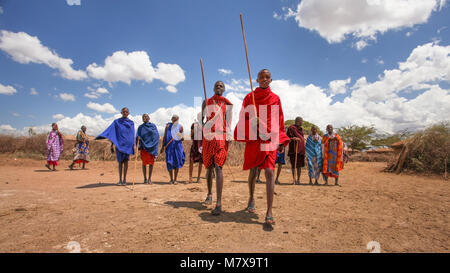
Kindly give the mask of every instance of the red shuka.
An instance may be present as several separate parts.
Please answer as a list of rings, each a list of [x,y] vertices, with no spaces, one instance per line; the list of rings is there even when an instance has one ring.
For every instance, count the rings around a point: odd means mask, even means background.
[[[290,142],[289,147],[288,155],[296,154],[305,154],[305,141],[304,136],[303,129],[301,126],[300,129],[294,124],[294,125],[289,126],[287,132],[287,136],[291,138],[296,137],[300,139],[300,141],[297,141],[297,151],[295,145],[295,141],[293,140]]]
[[[233,105],[229,100],[222,96],[215,95],[208,99],[207,100],[206,105],[215,105],[220,107],[220,112],[214,112],[210,113],[207,117],[207,122],[214,118],[216,114],[222,115],[223,126],[223,130],[222,139],[216,139],[216,137],[211,138],[207,138],[205,134],[206,132],[205,127],[203,134],[202,150],[203,162],[206,168],[209,168],[213,162],[219,166],[224,166],[227,156],[228,145],[226,141],[226,136],[227,124],[228,128],[231,123],[231,115],[229,116],[229,120],[226,120],[226,110],[227,105]],[[216,132],[216,126],[215,123],[210,130],[211,134]]]
[[[268,151],[261,150],[261,144],[270,143],[272,139],[266,140],[262,140],[258,132],[256,140],[250,140],[250,123],[249,125],[250,114],[254,114],[247,111],[254,111],[253,106],[245,111],[246,106],[254,104],[253,103],[252,93],[247,94],[243,101],[238,123],[234,131],[234,140],[246,143],[244,155],[244,161],[243,170],[251,169],[258,166],[261,169],[267,168],[274,169],[278,145],[280,144],[287,146],[290,140],[285,133],[284,118],[280,97],[271,91],[270,87],[263,89],[259,87],[255,89],[254,94],[258,119],[260,116],[260,105],[267,105],[267,119],[262,121],[258,126],[264,126],[262,132],[271,132],[271,125],[272,115],[270,107],[277,105],[279,110],[278,117],[279,124],[278,133],[278,144],[272,150]],[[245,125],[245,139],[239,139],[238,128],[243,128]]]

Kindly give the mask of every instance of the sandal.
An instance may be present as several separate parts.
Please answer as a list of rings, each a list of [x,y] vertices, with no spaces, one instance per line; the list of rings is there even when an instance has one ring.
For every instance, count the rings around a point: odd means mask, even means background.
[[[50,171],[51,169],[50,167],[49,164],[46,164],[45,167],[47,167]]]
[[[252,203],[249,203],[246,209],[249,213],[256,213],[256,209],[254,203],[255,202],[250,202]]]
[[[265,218],[265,224],[270,225],[274,225],[275,223],[273,216],[268,217],[267,215]]]
[[[221,206],[216,206],[212,212],[211,211],[212,215],[217,216],[221,214],[222,210],[221,211]]]
[[[208,204],[212,204],[212,195],[208,195],[204,202],[204,203],[210,205]]]

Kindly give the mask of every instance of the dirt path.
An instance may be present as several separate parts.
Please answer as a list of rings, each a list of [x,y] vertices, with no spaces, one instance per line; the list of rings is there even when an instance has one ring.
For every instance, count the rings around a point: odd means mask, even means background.
[[[66,171],[69,161],[63,161],[57,172],[46,171],[43,161],[10,158],[0,155],[0,252],[67,252],[67,244],[71,241],[79,242],[82,252],[367,252],[367,242],[376,241],[380,243],[382,252],[450,252],[450,182],[441,179],[407,175],[394,175],[380,172],[385,163],[349,163],[342,173],[341,187],[327,186],[289,185],[291,174],[284,169],[280,180],[283,184],[275,187],[274,216],[277,223],[271,232],[263,230],[265,210],[265,184],[256,184],[257,214],[252,215],[242,211],[246,206],[248,195],[246,180],[248,174],[237,167],[232,168],[235,181],[231,178],[229,167],[224,168],[225,180],[223,203],[224,214],[218,217],[210,215],[211,208],[201,204],[206,196],[206,183],[203,178],[199,184],[188,184],[168,185],[169,177],[164,165],[158,162],[155,167],[152,185],[136,184],[133,192],[129,188],[114,186],[117,181],[116,162],[93,162],[88,165],[89,170]],[[186,165],[180,172],[181,180],[188,180],[188,169]],[[134,177],[133,164],[130,164],[129,181]],[[302,183],[306,184],[306,171],[302,172]],[[139,168],[138,177],[142,177]]]

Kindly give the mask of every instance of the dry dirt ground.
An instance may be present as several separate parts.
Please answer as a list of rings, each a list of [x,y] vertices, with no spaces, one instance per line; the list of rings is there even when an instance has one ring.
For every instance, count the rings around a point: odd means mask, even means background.
[[[62,161],[56,173],[45,169],[44,162],[28,159],[15,159],[0,154],[0,252],[69,252],[68,242],[78,241],[81,252],[369,252],[366,245],[371,241],[378,241],[382,252],[450,252],[450,182],[437,177],[389,174],[381,172],[385,163],[349,163],[342,172],[341,181],[342,187],[306,185],[306,171],[302,175],[302,186],[291,186],[291,174],[284,169],[280,180],[282,184],[275,187],[274,215],[276,222],[272,231],[263,228],[266,204],[265,184],[257,184],[256,195],[257,214],[250,214],[243,211],[247,203],[248,191],[246,181],[248,173],[237,167],[224,168],[225,180],[223,199],[224,213],[220,216],[211,216],[211,207],[201,204],[206,196],[206,182],[203,178],[199,184],[187,184],[188,170],[186,165],[180,172],[181,183],[177,185],[168,185],[168,174],[163,163],[158,162],[155,167],[152,185],[144,185],[139,167],[138,172],[139,182],[134,186],[122,187],[113,185],[117,182],[117,168],[115,162],[93,162],[88,165],[89,170],[68,170],[69,161]],[[134,171],[131,163],[129,181],[133,181]]]

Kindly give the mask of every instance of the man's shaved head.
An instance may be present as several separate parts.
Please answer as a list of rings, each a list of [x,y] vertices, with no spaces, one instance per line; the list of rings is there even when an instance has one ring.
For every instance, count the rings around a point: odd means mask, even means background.
[[[271,76],[271,72],[267,69],[261,69],[258,73],[258,77],[259,77],[261,73],[269,73]]]
[[[225,84],[221,81],[217,81],[214,86],[214,93],[217,95],[221,96],[225,91]]]

